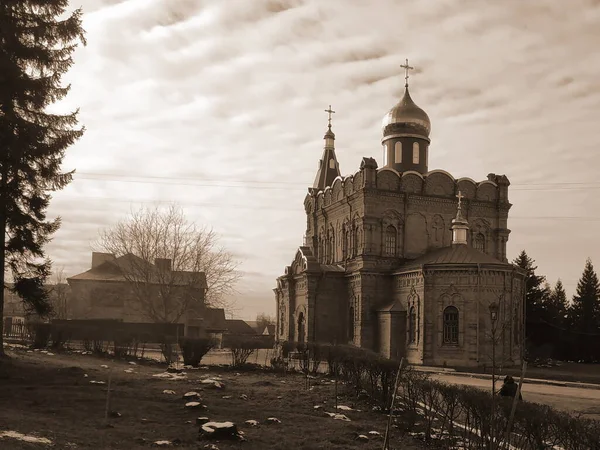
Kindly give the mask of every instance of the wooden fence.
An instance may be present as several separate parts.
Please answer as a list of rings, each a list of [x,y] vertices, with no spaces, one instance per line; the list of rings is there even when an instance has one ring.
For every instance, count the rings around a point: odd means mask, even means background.
[[[21,322],[14,322],[10,320],[5,320],[3,334],[4,339],[17,340],[27,340],[31,339],[31,334],[28,327],[25,323]]]

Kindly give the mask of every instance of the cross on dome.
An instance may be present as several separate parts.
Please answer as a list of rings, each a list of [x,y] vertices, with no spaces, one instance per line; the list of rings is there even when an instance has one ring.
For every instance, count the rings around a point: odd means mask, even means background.
[[[332,114],[336,112],[331,109],[331,105],[328,106],[330,107],[326,110],[324,111],[328,113],[328,125],[331,129],[331,124]]]
[[[401,65],[400,67],[405,69],[405,87],[408,87],[409,71],[410,70],[414,70],[414,67],[413,67],[409,65],[409,61],[407,58],[405,61],[405,64]]]
[[[461,208],[462,200],[465,197],[459,189],[457,196],[456,194],[456,196],[458,199],[458,206],[459,210]]]

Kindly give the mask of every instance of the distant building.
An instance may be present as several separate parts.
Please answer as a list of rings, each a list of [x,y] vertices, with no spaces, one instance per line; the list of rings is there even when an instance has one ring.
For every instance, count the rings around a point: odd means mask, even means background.
[[[257,321],[246,321],[248,325],[249,325],[255,330],[258,335],[273,336],[275,335],[275,325],[267,324],[264,323],[264,321],[259,322]]]
[[[53,318],[67,318],[70,290],[68,284],[64,283],[58,284],[50,284],[46,285],[50,302],[53,308]],[[28,313],[25,309],[23,300],[16,294],[12,291],[13,283],[6,283],[4,289],[4,308],[3,313],[4,317],[11,317],[17,320],[23,320],[35,314]]]
[[[220,334],[224,328],[224,310],[211,310],[205,306],[205,298],[207,287],[205,273],[172,270],[171,259],[157,259],[152,264],[132,254],[127,254],[117,258],[113,254],[93,252],[91,269],[67,279],[72,291],[70,306],[70,319],[119,319],[125,322],[173,322],[181,308],[175,308],[178,302],[187,307],[177,322],[186,324],[185,335],[198,336],[204,332]],[[165,296],[169,298],[168,311],[160,299]],[[140,298],[144,298],[144,304],[140,303]]]
[[[16,294],[12,291],[13,283],[6,283],[4,290],[4,305],[3,314],[5,318],[8,317],[24,319],[26,316],[26,311],[25,311],[22,299]]]
[[[277,341],[345,343],[374,350],[387,357],[406,358],[411,364],[468,366],[490,364],[492,329],[502,331],[497,336],[496,357],[505,364],[519,364],[522,354],[524,331],[524,272],[507,262],[508,214],[511,207],[508,197],[509,179],[503,175],[490,174],[479,183],[469,178],[455,178],[445,170],[429,170],[430,121],[428,115],[412,101],[407,82],[404,96],[383,118],[383,168],[371,157],[363,158],[359,171],[342,177],[336,156],[331,122],[324,137],[325,145],[315,181],[305,198],[306,230],[304,242],[274,288],[277,310]]]
[[[255,336],[259,334],[255,328],[250,324],[252,323],[243,320],[233,319],[227,319],[226,322],[226,327],[225,334],[229,335],[242,336]]]

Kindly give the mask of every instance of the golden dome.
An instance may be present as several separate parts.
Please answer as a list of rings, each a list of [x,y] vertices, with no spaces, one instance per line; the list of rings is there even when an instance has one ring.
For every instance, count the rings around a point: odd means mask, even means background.
[[[404,125],[409,128],[413,129],[415,133],[424,135],[428,138],[431,130],[431,123],[427,113],[416,105],[410,96],[408,88],[407,86],[403,98],[384,116],[383,123],[384,134],[388,125]]]

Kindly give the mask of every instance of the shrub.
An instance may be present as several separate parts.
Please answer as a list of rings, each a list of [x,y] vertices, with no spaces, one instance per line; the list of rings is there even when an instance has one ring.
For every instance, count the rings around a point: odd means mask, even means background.
[[[496,442],[503,442],[513,399],[496,398],[492,412],[492,398],[490,392],[466,386],[450,385],[431,380],[426,373],[404,368],[401,373],[397,405],[404,412],[401,418],[403,428],[413,431],[418,419],[424,426],[424,436],[427,441],[440,436],[448,439],[444,446],[458,439],[463,440],[465,448],[481,449],[488,448],[493,437]],[[327,361],[329,374],[341,378],[359,394],[364,389],[372,400],[378,403],[383,410],[389,409],[399,362],[384,358],[374,352],[350,346],[312,343],[306,344],[283,342],[280,347],[284,358],[296,349],[301,368],[308,374],[309,365],[314,372],[321,361]],[[533,450],[555,446],[575,450],[599,448],[597,437],[600,433],[600,424],[592,420],[581,419],[555,410],[548,406],[519,401],[514,419],[510,441],[514,448]],[[271,365],[279,364],[276,360]]]
[[[271,358],[270,363],[271,368],[276,372],[282,372],[286,370],[287,368],[287,363],[282,357],[279,356]]]
[[[72,335],[72,331],[69,327],[64,325],[50,324],[50,336],[52,343],[51,345],[53,349],[63,349],[67,343],[71,340]]]
[[[179,347],[182,353],[184,364],[196,367],[200,365],[202,359],[215,345],[215,341],[210,338],[191,338],[185,337],[179,339]]]
[[[51,328],[49,323],[41,323],[37,322],[29,325],[28,327],[33,339],[33,348],[38,349],[42,349],[47,348],[50,341],[51,333]]]
[[[231,336],[227,342],[232,354],[232,366],[239,367],[245,364],[253,351],[262,347],[261,342],[255,339],[249,337],[239,336]]]

